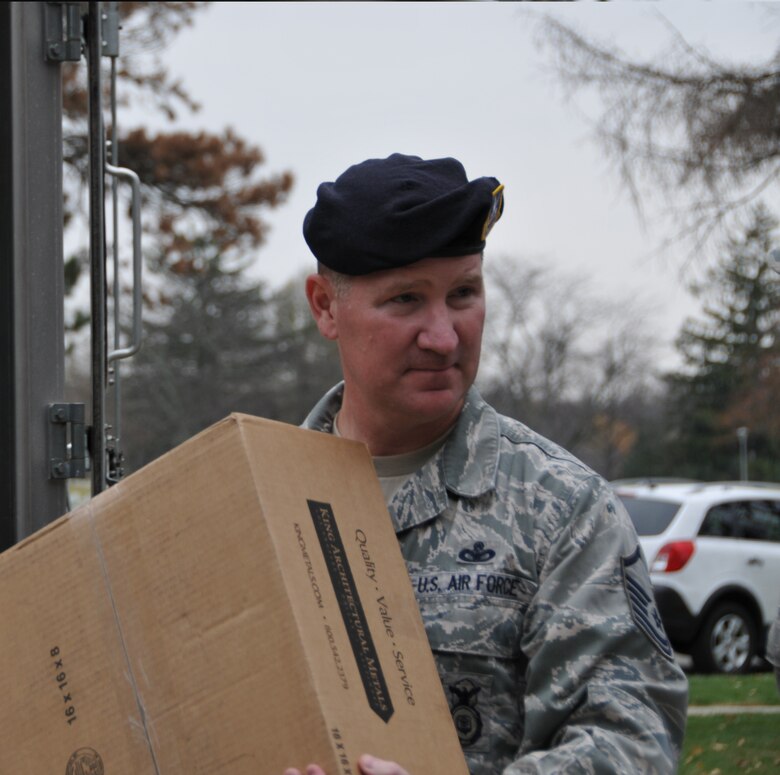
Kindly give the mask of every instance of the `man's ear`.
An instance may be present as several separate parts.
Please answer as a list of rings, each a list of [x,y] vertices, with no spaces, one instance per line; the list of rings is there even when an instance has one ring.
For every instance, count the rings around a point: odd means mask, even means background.
[[[314,319],[320,332],[325,338],[333,340],[338,338],[334,306],[336,291],[331,281],[326,277],[320,274],[312,274],[307,277],[305,286],[306,296]]]

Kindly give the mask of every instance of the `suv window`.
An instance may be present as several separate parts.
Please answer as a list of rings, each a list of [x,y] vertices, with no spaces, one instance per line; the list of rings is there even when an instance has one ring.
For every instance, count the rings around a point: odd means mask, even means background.
[[[752,513],[754,526],[760,534],[760,539],[777,542],[780,542],[780,501],[754,501],[752,504]]]
[[[740,501],[716,505],[708,511],[699,532],[700,536],[726,537],[753,540],[780,541],[780,509],[777,501]]]
[[[750,529],[751,515],[750,503],[745,501],[739,501],[719,504],[709,509],[700,528],[699,535],[704,536],[738,538],[745,538]]]
[[[670,501],[636,498],[621,495],[620,497],[633,523],[638,535],[642,536],[659,535],[668,527],[680,507],[679,503]]]

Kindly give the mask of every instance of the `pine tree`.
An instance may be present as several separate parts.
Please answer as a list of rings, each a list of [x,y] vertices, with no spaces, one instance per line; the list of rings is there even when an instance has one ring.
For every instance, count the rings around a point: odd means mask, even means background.
[[[170,278],[166,288],[168,300],[158,319],[147,321],[143,348],[133,360],[125,385],[125,422],[123,436],[129,470],[134,470],[232,412],[243,412],[298,425],[321,394],[341,377],[336,348],[319,335],[304,298],[302,277],[273,294],[246,275],[247,264],[230,267],[219,254],[210,254],[205,259],[182,265]]]
[[[670,441],[669,462],[674,464],[676,474],[706,479],[720,478],[735,479],[739,473],[737,427],[747,427],[750,433],[757,471],[779,477],[777,457],[779,439],[775,402],[765,398],[770,387],[777,384],[780,365],[780,277],[772,266],[771,253],[777,221],[762,204],[752,211],[750,223],[741,235],[729,239],[721,259],[708,271],[704,283],[691,289],[703,302],[703,318],[686,320],[675,344],[683,359],[683,369],[668,376],[671,409],[670,424],[675,431]]]

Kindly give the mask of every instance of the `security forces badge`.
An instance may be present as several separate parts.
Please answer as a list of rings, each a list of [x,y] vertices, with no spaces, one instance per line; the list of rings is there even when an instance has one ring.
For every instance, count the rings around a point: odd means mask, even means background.
[[[642,558],[639,545],[629,556],[621,557],[623,580],[633,620],[639,628],[648,638],[662,655],[670,660],[674,659],[673,649],[664,630],[660,615],[652,591],[652,586],[647,568]]]
[[[450,705],[453,720],[462,748],[474,750],[483,734],[483,721],[478,705],[478,696],[484,687],[480,685],[478,681],[462,676],[459,680],[447,685],[451,695]]]

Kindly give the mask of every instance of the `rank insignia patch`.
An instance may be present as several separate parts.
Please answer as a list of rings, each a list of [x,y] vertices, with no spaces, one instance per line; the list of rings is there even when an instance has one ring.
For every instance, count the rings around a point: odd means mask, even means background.
[[[623,579],[631,613],[635,623],[661,653],[668,659],[672,660],[674,656],[673,650],[664,630],[663,626],[652,591],[652,586],[646,566],[642,560],[639,545],[631,555],[622,558]]]

